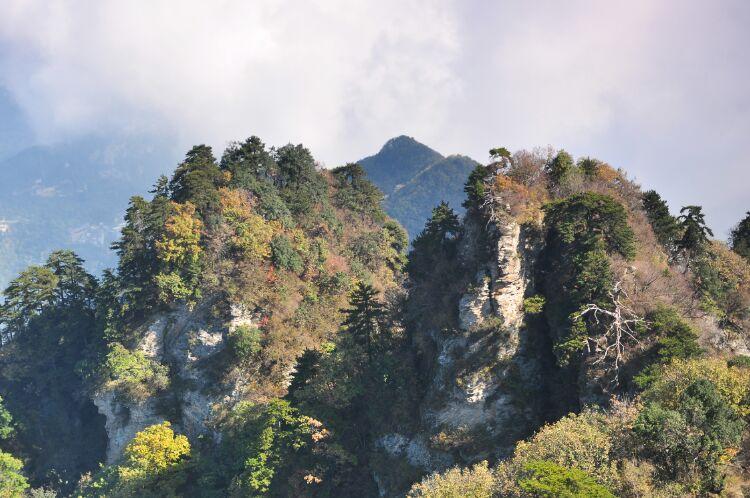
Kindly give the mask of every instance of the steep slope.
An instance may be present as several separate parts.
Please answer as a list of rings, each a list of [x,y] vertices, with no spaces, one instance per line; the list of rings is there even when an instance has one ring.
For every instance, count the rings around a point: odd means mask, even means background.
[[[446,201],[459,212],[463,212],[461,205],[464,199],[463,186],[465,179],[477,163],[466,156],[454,155],[446,158],[410,137],[400,136],[388,141],[377,154],[358,161],[366,170],[371,181],[382,190],[385,195],[384,208],[388,214],[400,222],[406,228],[411,240],[420,232],[434,207],[441,201]]]

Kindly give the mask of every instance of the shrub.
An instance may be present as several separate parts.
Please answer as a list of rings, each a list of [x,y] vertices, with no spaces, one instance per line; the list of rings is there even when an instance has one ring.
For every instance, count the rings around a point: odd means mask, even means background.
[[[548,461],[533,461],[526,464],[523,468],[523,473],[518,482],[520,488],[530,496],[550,498],[614,498],[614,496],[608,489],[596,482],[596,480],[583,471],[564,467]]]
[[[750,409],[748,402],[750,391],[750,370],[728,366],[725,360],[714,358],[704,359],[676,360],[664,368],[658,378],[643,394],[644,400],[658,402],[669,409],[677,409],[680,405],[682,396],[686,389],[697,380],[703,379],[711,382],[715,387],[727,406],[740,416],[750,415]]]
[[[745,423],[726,403],[715,384],[705,379],[696,379],[680,392],[677,402],[668,408],[658,401],[649,402],[636,420],[633,430],[640,439],[646,455],[652,459],[668,480],[696,478],[702,491],[721,492],[723,479],[719,467],[722,460],[729,454],[733,454],[740,442]]]
[[[285,235],[276,235],[271,241],[271,256],[273,264],[278,268],[288,270],[298,274],[302,272],[303,268],[303,261],[301,257],[294,248],[290,240]]]
[[[228,333],[228,346],[234,357],[240,360],[248,358],[258,353],[261,348],[261,331],[256,327],[245,325],[240,325]]]
[[[613,446],[607,427],[607,421],[604,415],[595,411],[585,411],[580,414],[570,414],[553,424],[545,426],[529,440],[518,443],[509,465],[517,471],[530,462],[544,460],[568,468],[576,468],[595,476],[601,483],[613,480],[614,468],[611,462]]]
[[[525,313],[534,315],[542,312],[546,301],[545,297],[541,295],[536,295],[525,299],[523,303],[523,308]]]
[[[469,469],[453,468],[442,474],[433,474],[412,487],[408,494],[409,497],[439,498],[489,498],[493,495],[494,479],[492,472],[488,467],[487,462],[482,462]]]
[[[110,377],[109,386],[123,392],[133,399],[143,399],[154,393],[165,389],[169,386],[168,368],[151,359],[147,358],[141,351],[131,351],[118,343],[113,343],[110,347],[106,360],[106,369]]]
[[[23,466],[22,461],[14,457],[10,454],[0,450],[0,496],[4,498],[20,498],[24,496],[25,491],[29,486],[27,480],[20,472]]]

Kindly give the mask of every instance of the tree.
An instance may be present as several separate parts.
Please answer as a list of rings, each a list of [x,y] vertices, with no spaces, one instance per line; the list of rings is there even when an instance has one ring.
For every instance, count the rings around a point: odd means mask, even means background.
[[[231,180],[230,187],[241,188],[253,191],[257,188],[258,181],[270,181],[277,173],[277,166],[272,156],[258,136],[251,136],[242,143],[236,142],[229,145],[222,156],[220,164],[221,170],[231,173]]]
[[[682,231],[682,237],[678,240],[676,245],[678,250],[682,252],[686,263],[686,271],[693,259],[704,252],[705,247],[709,241],[709,236],[713,236],[712,230],[706,226],[705,219],[701,206],[690,205],[682,208],[678,217]]]
[[[554,158],[546,165],[545,169],[549,177],[551,185],[555,187],[561,186],[567,178],[571,175],[574,170],[575,166],[572,156],[564,150],[560,150]]]
[[[464,187],[464,191],[467,197],[462,206],[468,209],[480,207],[484,201],[486,192],[486,186],[485,184],[489,175],[488,168],[482,165],[477,165],[470,174]]]
[[[375,346],[381,332],[382,322],[384,313],[383,306],[377,299],[378,293],[371,285],[359,282],[350,296],[350,308],[344,310],[346,317],[343,323],[346,331],[351,334],[355,341],[365,349],[369,363],[372,363]]]
[[[278,174],[275,179],[275,183],[279,188],[283,199],[293,214],[308,214],[313,211],[317,204],[324,202],[327,192],[327,181],[315,170],[315,162],[309,150],[300,144],[296,145],[289,144],[278,149],[275,153],[275,157],[278,168]]]
[[[203,250],[200,244],[204,224],[195,215],[197,210],[190,201],[180,204],[172,202],[171,207],[172,212],[165,222],[162,236],[155,243],[155,247],[160,264],[160,272],[155,276],[161,299],[166,302],[186,298],[195,292],[200,268],[200,261]]]
[[[726,450],[739,447],[745,423],[728,405],[719,392],[716,385],[705,379],[696,379],[678,397],[677,403],[664,406],[660,400],[649,402],[637,418],[633,429],[643,446],[645,454],[655,462],[669,480],[698,478],[703,492],[720,493],[723,483],[720,464]]]
[[[43,266],[30,266],[19,275],[16,279],[12,280],[4,292],[5,299],[0,308],[0,332],[2,332],[2,344],[6,343],[13,339],[17,333],[24,330],[31,320],[42,313],[45,309],[52,306],[56,296],[59,279],[50,268]]]
[[[426,241],[434,245],[439,245],[445,242],[456,238],[460,230],[460,223],[457,215],[450,206],[446,202],[442,201],[437,207],[433,209],[431,217],[427,222],[425,228],[415,241],[415,244]]]
[[[185,159],[176,169],[170,182],[171,199],[179,204],[189,201],[195,206],[198,213],[206,220],[218,209],[219,202],[218,187],[222,184],[223,177],[214,157],[210,146],[200,145],[193,147],[187,154]]]
[[[602,364],[613,373],[612,381],[615,385],[619,384],[620,376],[620,367],[629,348],[628,343],[639,344],[638,330],[639,326],[645,323],[643,318],[639,316],[623,302],[628,299],[628,294],[623,288],[623,279],[617,282],[609,293],[610,302],[605,308],[593,303],[587,303],[575,317],[575,320],[580,320],[587,315],[592,316],[595,323],[594,329],[597,335],[587,337],[586,344],[590,353],[595,357],[594,364]],[[603,326],[603,331],[599,333],[600,325]]]
[[[26,489],[29,487],[27,480],[20,471],[24,465],[20,460],[7,453],[0,450],[0,497],[5,498],[22,498],[25,494]]]
[[[730,242],[732,250],[750,262],[750,211],[748,211],[745,218],[736,225],[732,230],[730,234]]]
[[[363,167],[356,163],[350,163],[333,170],[332,174],[336,181],[336,193],[334,199],[339,206],[357,213],[369,216],[377,220],[382,220],[384,216],[380,204],[384,196],[377,187],[366,178],[366,173]]]
[[[497,148],[493,148],[489,150],[489,154],[492,159],[496,161],[500,161],[504,159],[509,161],[511,154],[506,147],[499,147]]]
[[[675,245],[680,236],[681,230],[678,220],[670,214],[669,209],[667,204],[656,191],[651,190],[644,193],[642,197],[643,207],[657,240],[667,251],[671,255],[675,249]]]
[[[578,160],[577,165],[587,179],[592,179],[596,178],[602,163],[598,160],[590,157],[583,157]]]
[[[232,496],[262,496],[267,495],[277,473],[281,467],[288,464],[293,454],[311,444],[310,436],[312,432],[309,418],[302,415],[286,401],[275,399],[264,405],[243,402],[238,404],[230,413],[224,429],[224,437],[226,442],[223,446],[222,465],[229,465],[228,472],[231,476],[230,492]]]
[[[13,419],[12,415],[8,411],[3,404],[3,400],[0,396],[0,441],[6,440],[10,438],[15,432],[15,428],[13,423]]]

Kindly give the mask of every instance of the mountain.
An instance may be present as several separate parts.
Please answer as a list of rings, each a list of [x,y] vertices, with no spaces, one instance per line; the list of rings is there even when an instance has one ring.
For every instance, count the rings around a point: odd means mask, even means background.
[[[123,213],[131,195],[146,192],[157,174],[176,161],[170,154],[170,147],[160,141],[137,138],[106,139],[90,137],[72,142],[26,148],[0,160],[0,286],[4,287],[10,278],[29,264],[42,262],[51,251],[61,248],[73,249],[85,259],[90,270],[97,272],[116,263],[115,256],[108,248],[118,235]]]
[[[744,496],[750,481],[745,464],[750,457],[750,236],[750,216],[738,225],[730,245],[712,238],[700,205],[690,205],[676,218],[656,191],[643,191],[621,170],[585,156],[577,161],[564,151],[498,151],[492,164],[474,167],[467,182],[464,217],[440,203],[410,250],[405,231],[382,211],[381,194],[358,163],[321,171],[310,151],[301,144],[269,149],[257,136],[230,145],[218,159],[205,144],[192,147],[167,180],[158,180],[151,196],[134,198],[127,208],[117,248],[117,270],[97,279],[71,251],[56,251],[41,265],[24,270],[5,291],[0,309],[0,495],[39,496],[184,496],[535,497],[569,496],[606,498]],[[417,182],[432,169],[428,165],[411,176]]]
[[[463,212],[462,203],[465,197],[463,189],[466,178],[478,163],[466,156],[456,155],[445,157],[410,137],[400,136],[388,141],[377,154],[363,159],[357,162],[365,169],[370,180],[385,193],[384,208],[388,214],[400,222],[406,229],[411,240],[421,232],[434,207],[442,201],[447,201],[459,213]]]

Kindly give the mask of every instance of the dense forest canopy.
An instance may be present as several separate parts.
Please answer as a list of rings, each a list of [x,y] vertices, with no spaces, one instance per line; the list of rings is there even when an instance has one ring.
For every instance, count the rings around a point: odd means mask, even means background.
[[[119,265],[95,279],[72,251],[53,251],[45,263],[24,269],[5,289],[0,310],[0,496],[415,496],[741,496],[750,484],[746,471],[750,384],[750,214],[733,229],[729,246],[714,239],[700,206],[690,204],[674,214],[656,191],[644,192],[622,172],[599,160],[550,149],[512,152],[503,147],[492,148],[488,165],[472,163],[465,179],[463,203],[439,202],[409,248],[407,232],[382,209],[383,194],[367,177],[368,166],[354,163],[323,171],[303,144],[268,148],[257,136],[229,145],[220,158],[206,145],[192,147],[170,177],[157,178],[149,198],[132,196],[115,250]],[[496,399],[472,402],[492,380],[521,416],[511,429],[500,420],[474,424]],[[420,187],[421,162],[442,160],[429,149],[414,148],[412,181]],[[465,412],[446,401],[467,391]],[[517,308],[507,305],[514,290],[522,289]],[[446,403],[453,407],[449,417],[435,416]]]

